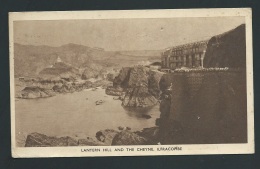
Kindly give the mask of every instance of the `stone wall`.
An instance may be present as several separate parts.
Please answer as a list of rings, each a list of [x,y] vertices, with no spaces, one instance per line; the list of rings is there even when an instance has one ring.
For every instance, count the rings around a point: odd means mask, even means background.
[[[161,104],[161,117],[159,121],[160,131],[163,144],[184,143],[238,143],[247,142],[247,133],[246,129],[247,123],[246,86],[245,73],[240,70],[228,70],[222,71],[218,70],[214,71],[175,72],[170,74],[164,75],[160,83],[161,88],[163,92]],[[172,84],[172,90],[164,90]]]

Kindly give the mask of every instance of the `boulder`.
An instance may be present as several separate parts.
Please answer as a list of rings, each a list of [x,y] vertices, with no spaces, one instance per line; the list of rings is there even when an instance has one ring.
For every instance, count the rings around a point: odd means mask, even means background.
[[[43,134],[37,133],[32,133],[28,135],[26,139],[25,147],[52,147],[69,146],[77,146],[78,144],[76,140],[70,137],[59,137],[61,138],[54,137],[50,137]]]
[[[111,129],[105,129],[107,130],[102,130],[97,132],[96,135],[97,140],[105,144],[106,145],[111,145],[112,141],[116,134],[120,133],[119,132],[115,130]]]
[[[81,78],[84,79],[97,78],[99,74],[99,71],[93,70],[89,68],[85,68],[84,72],[82,74]]]
[[[125,130],[115,135],[114,139],[112,141],[112,145],[146,145],[148,142],[146,138],[145,140],[145,138],[138,135],[132,132]]]
[[[151,117],[151,116],[146,114],[142,114],[141,117],[146,119],[150,119]]]
[[[88,137],[85,139],[79,139],[78,142],[78,146],[105,146],[105,144],[103,143]]]
[[[31,86],[29,87],[25,87],[20,93],[18,97],[21,98],[28,99],[41,98],[50,97],[55,95],[52,90],[42,88],[35,86]]]
[[[147,139],[150,144],[156,144],[158,143],[160,139],[159,132],[159,127],[153,127],[149,128],[145,128],[141,131],[134,132],[138,135],[145,138],[146,139]]]
[[[99,77],[102,73],[103,69],[102,71],[103,67],[101,65],[97,64],[90,62],[92,63],[85,64],[86,67],[85,68],[81,76],[82,79],[86,79],[95,78]]]

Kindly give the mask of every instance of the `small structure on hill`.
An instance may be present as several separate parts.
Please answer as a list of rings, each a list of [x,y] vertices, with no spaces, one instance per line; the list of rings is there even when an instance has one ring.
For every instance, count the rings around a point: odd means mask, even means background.
[[[58,63],[62,62],[61,58],[58,56],[56,63]]]

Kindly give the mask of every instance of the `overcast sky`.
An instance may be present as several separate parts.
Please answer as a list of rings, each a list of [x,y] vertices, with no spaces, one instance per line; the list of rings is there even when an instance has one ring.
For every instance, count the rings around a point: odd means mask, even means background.
[[[147,50],[164,49],[168,47],[204,39],[210,38],[211,36],[219,34],[234,28],[241,24],[245,23],[244,17],[219,17],[217,18],[182,18],[160,19],[114,19],[92,20],[84,20],[40,21],[18,21],[14,22],[14,42],[16,43],[32,45],[40,45],[59,46],[70,43],[80,44],[92,47],[98,47],[103,48],[106,50]]]

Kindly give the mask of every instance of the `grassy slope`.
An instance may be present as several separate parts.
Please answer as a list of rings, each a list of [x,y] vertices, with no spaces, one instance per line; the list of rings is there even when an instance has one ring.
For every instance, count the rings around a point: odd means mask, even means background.
[[[32,76],[37,75],[40,71],[49,66],[55,63],[58,56],[66,63],[70,64],[74,67],[83,68],[91,62],[94,62],[103,66],[104,67],[118,67],[131,66],[141,61],[148,61],[146,60],[156,61],[160,60],[160,51],[126,51],[122,52],[114,51],[104,51],[91,48],[86,46],[74,44],[69,44],[58,47],[42,46],[23,45],[19,44],[14,44],[15,71],[15,76]]]

